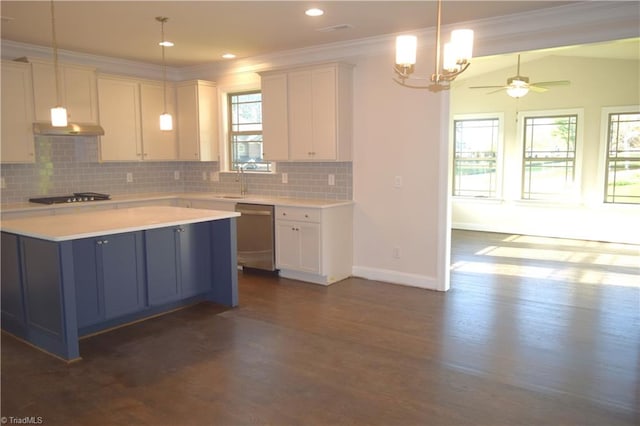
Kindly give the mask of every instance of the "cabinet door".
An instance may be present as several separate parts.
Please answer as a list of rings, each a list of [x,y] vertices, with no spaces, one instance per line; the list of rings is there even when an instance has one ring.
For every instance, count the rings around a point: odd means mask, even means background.
[[[98,272],[98,264],[97,259],[100,254],[97,242],[102,239],[88,238],[73,241],[74,277],[76,286],[75,290],[76,294],[76,311],[78,326],[80,328],[98,323],[104,319],[104,307],[102,287],[102,279],[99,279]]]
[[[176,89],[177,106],[178,156],[179,160],[194,161],[219,161],[218,125],[217,89],[213,83],[201,81],[194,81],[179,85]]]
[[[296,222],[283,221],[277,220],[275,225],[276,237],[275,235],[276,247],[276,264],[279,269],[288,269],[297,270],[299,267],[299,236],[296,230]]]
[[[337,156],[336,143],[337,143],[336,136],[337,113],[336,108],[336,70],[332,67],[315,70],[312,73],[312,123],[313,135],[312,144],[313,160],[335,160]]]
[[[181,294],[182,298],[188,297],[208,292],[212,289],[212,252],[210,244],[212,230],[209,222],[205,222],[182,226],[179,234],[181,282]]]
[[[177,237],[180,227],[170,227],[155,229],[145,231],[145,240],[147,271],[147,286],[149,305],[161,305],[169,302],[178,300],[180,296],[178,277],[179,272],[177,246]]]
[[[142,310],[146,305],[144,295],[144,257],[141,231],[121,234],[111,235],[96,239],[96,243],[99,247],[100,255],[99,259],[98,270],[103,279],[105,318],[109,319]]]
[[[60,102],[66,107],[70,122],[87,123],[97,123],[98,108],[95,69],[66,64],[59,64]],[[33,80],[35,121],[50,121],[50,109],[57,104],[55,72],[53,63],[35,60],[31,62]]]
[[[143,158],[145,160],[159,161],[166,160],[177,160],[177,133],[176,129],[177,123],[175,111],[175,90],[173,85],[167,85],[167,111],[172,115],[174,122],[174,129],[170,131],[161,131],[159,125],[159,120],[160,116],[164,111],[164,88],[162,83],[157,83],[145,82],[140,84],[141,102],[142,134]]]
[[[98,80],[100,119],[101,124],[106,134],[100,137],[100,152],[102,161],[117,161],[142,160],[142,147],[140,109],[140,100],[138,83],[134,80],[105,77],[101,76]]]
[[[62,69],[62,73],[65,102],[69,116],[69,121],[77,123],[98,123],[98,111],[97,92],[96,75],[95,70],[78,67],[65,64]]]
[[[299,240],[299,270],[306,272],[319,274],[321,269],[320,248],[320,228],[318,224],[302,223],[297,226],[297,232]]]
[[[313,159],[313,151],[312,147],[313,133],[313,108],[312,85],[312,71],[299,71],[288,74],[288,86],[289,92],[288,96],[289,116],[289,147],[291,160],[306,160]]]
[[[30,68],[28,64],[15,62],[3,61],[2,66],[1,91],[2,95],[1,106],[1,145],[0,160],[4,163],[31,163],[35,162],[34,147],[34,139],[32,127],[33,119],[33,98]]]
[[[263,146],[263,157],[269,161],[289,159],[289,138],[288,123],[287,74],[278,74],[276,75],[262,76],[261,81],[262,104]]]

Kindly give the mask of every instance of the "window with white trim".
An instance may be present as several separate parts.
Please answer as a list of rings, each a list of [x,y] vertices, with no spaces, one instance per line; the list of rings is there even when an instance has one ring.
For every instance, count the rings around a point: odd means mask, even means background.
[[[607,134],[606,169],[605,178],[605,203],[617,203],[640,204],[640,112],[619,112],[608,114]]]
[[[271,172],[271,163],[264,160],[263,153],[262,130],[262,96],[260,91],[249,91],[247,92],[231,93],[227,95],[228,104],[229,166],[229,171],[235,171],[239,169],[255,172]]]
[[[551,114],[539,116],[524,116],[523,123],[523,157],[521,198],[527,200],[564,200],[575,190],[576,168],[576,151],[578,127],[578,114],[570,114],[556,115]]]
[[[453,185],[452,196],[491,198],[496,198],[498,189],[498,174],[497,165],[498,149],[500,141],[500,119],[496,117],[454,119],[453,168]]]

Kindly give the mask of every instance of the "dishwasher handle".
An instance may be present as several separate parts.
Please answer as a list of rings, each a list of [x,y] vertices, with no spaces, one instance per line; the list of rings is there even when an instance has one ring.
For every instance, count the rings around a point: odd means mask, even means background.
[[[271,216],[273,215],[272,211],[268,210],[245,210],[238,208],[237,207],[236,211],[244,215],[259,216]]]

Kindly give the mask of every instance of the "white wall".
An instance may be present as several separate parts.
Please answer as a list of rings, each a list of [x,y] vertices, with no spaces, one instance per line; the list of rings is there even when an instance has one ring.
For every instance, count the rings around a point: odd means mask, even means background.
[[[588,58],[562,55],[567,52],[562,50],[555,54],[521,65],[521,74],[530,77],[532,81],[571,80],[570,86],[553,87],[546,93],[531,93],[516,101],[504,93],[486,94],[490,90],[468,89],[469,86],[501,83],[515,74],[515,55],[513,67],[470,78],[452,91],[451,106],[452,114],[504,113],[504,157],[501,165],[504,169],[502,196],[494,202],[454,197],[452,205],[452,219],[454,228],[468,229],[633,243],[640,243],[640,230],[637,225],[640,209],[639,205],[612,205],[603,203],[604,180],[602,112],[604,107],[640,105],[640,69],[637,61]],[[520,201],[522,144],[518,134],[517,112],[569,109],[583,110],[577,150],[577,177],[575,199],[557,203]],[[526,52],[521,56],[526,59]]]
[[[442,115],[447,113],[441,109],[442,98],[446,93],[435,94],[425,90],[416,90],[404,88],[392,81],[393,51],[358,59],[355,69],[354,111],[355,117],[354,154],[353,165],[355,210],[354,223],[354,275],[429,288],[439,288],[436,276],[438,253],[439,188],[441,169],[439,163],[440,151],[448,148],[440,139]],[[417,68],[429,73],[431,63],[417,63]],[[420,53],[422,58],[432,58],[428,50]],[[396,177],[401,178],[403,187],[395,187]],[[399,250],[399,259],[393,256],[394,247]]]

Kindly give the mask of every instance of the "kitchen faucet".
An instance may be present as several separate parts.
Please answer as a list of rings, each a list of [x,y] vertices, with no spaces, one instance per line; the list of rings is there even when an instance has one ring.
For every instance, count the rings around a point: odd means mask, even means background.
[[[244,167],[245,167],[247,163],[243,164],[238,164],[237,167],[237,173],[236,182],[240,182],[240,195],[243,196],[247,194],[248,190],[246,179],[244,172],[245,172]]]

